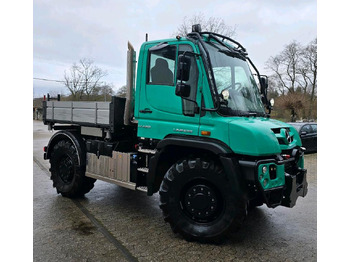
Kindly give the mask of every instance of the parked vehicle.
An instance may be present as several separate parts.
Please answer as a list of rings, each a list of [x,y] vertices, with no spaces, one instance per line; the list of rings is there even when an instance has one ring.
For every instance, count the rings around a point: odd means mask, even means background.
[[[127,58],[127,98],[113,97],[112,102],[80,102],[44,101],[44,123],[56,131],[45,148],[44,158],[50,160],[53,185],[63,197],[76,197],[86,194],[93,188],[95,180],[99,179],[131,189],[145,191],[150,196],[158,191],[165,222],[169,223],[174,231],[183,235],[185,239],[205,242],[220,240],[231,230],[240,226],[247,212],[248,204],[252,206],[266,204],[270,209],[278,206],[293,207],[299,196],[304,197],[307,193],[306,171],[304,167],[304,154],[299,135],[295,128],[282,122],[268,118],[272,106],[267,97],[267,78],[260,75],[241,44],[225,36],[209,32],[201,32],[199,24],[186,37],[146,42],[141,45],[136,75],[136,53],[130,43]],[[256,82],[250,68],[254,68],[260,88]]]
[[[306,153],[316,153],[317,151],[317,123],[313,122],[290,122],[289,124],[295,127],[297,131],[298,131],[302,142],[302,146],[306,148],[305,154]]]

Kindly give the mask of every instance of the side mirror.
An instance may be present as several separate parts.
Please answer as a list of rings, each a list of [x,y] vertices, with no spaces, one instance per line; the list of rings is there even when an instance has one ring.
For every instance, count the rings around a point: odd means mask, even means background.
[[[188,81],[189,79],[191,64],[191,58],[187,57],[184,55],[179,55],[178,59],[177,76],[177,80],[184,81]]]
[[[190,96],[191,89],[190,85],[189,85],[182,83],[178,83],[176,86],[175,93],[177,96],[184,97],[186,98]]]
[[[265,96],[267,96],[268,82],[268,81],[267,77],[262,76],[260,77],[261,89],[261,93]]]

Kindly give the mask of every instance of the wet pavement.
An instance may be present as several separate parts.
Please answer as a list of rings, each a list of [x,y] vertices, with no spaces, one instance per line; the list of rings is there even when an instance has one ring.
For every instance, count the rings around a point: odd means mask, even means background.
[[[241,229],[237,232],[232,232],[227,240],[220,245],[206,244],[185,241],[180,235],[173,234],[168,224],[163,221],[162,214],[158,206],[158,193],[149,198],[144,192],[129,190],[115,185],[100,181],[96,181],[95,186],[84,198],[72,200],[57,194],[49,178],[49,163],[43,159],[43,149],[52,135],[40,121],[33,121],[33,136],[34,200],[33,204],[34,212],[34,261],[215,261],[316,261],[317,241],[317,154],[305,155],[305,165],[308,170],[309,193],[305,198],[299,198],[295,207],[290,209],[281,206],[271,210],[265,206],[259,207],[250,211]]]

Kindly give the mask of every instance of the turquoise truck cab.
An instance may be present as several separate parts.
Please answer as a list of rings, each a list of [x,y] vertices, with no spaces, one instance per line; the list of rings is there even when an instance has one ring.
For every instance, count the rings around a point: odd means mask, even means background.
[[[248,62],[224,53],[220,56],[226,56],[228,60],[236,60],[240,63],[227,64],[220,67],[213,67],[216,84],[218,92],[227,93],[229,97],[226,101],[228,105],[221,104],[220,110],[212,111],[207,111],[205,107],[214,108],[214,101],[202,56],[193,55],[190,59],[192,60],[188,83],[192,91],[188,99],[175,94],[176,87],[180,81],[176,76],[178,69],[178,57],[187,51],[200,55],[200,49],[196,44],[186,38],[177,38],[143,43],[140,50],[135,97],[135,117],[138,121],[138,136],[155,139],[163,139],[170,135],[186,135],[215,138],[230,146],[234,153],[255,156],[262,156],[278,154],[283,150],[301,146],[300,138],[294,128],[282,122],[270,119],[264,111],[255,79],[249,69]],[[152,69],[156,69],[156,60],[163,60],[170,75],[169,81],[160,82],[152,80]],[[288,130],[293,139],[292,143],[282,143],[285,133],[275,133],[281,129]],[[233,104],[237,101],[234,96],[242,98],[239,102],[252,104],[250,109],[245,103],[241,106]],[[251,101],[244,96],[254,97]],[[232,88],[232,80],[234,84],[237,88]],[[218,53],[224,49],[218,49]],[[155,76],[157,72],[153,70]],[[230,92],[233,94],[231,99]]]
[[[290,199],[282,194],[287,183],[291,183],[287,171],[292,160],[296,163],[295,168],[299,169],[299,195],[305,196],[307,191],[306,174],[303,164],[303,150],[298,133],[293,127],[285,123],[271,119],[266,112],[262,100],[269,109],[269,103],[266,96],[267,80],[263,81],[259,73],[248,57],[245,49],[239,44],[228,38],[212,33],[194,32],[185,37],[148,42],[144,43],[140,49],[135,102],[135,117],[138,121],[138,137],[161,141],[165,139],[177,138],[176,139],[208,141],[224,145],[237,161],[244,180],[257,183],[265,194],[261,200],[271,207],[283,204],[290,207],[295,204],[296,199]],[[185,97],[176,91],[185,85],[189,90]],[[260,83],[260,90],[251,69],[255,69]],[[149,190],[153,188],[158,189],[151,180]],[[157,66],[162,62],[162,69],[157,72]],[[181,74],[187,74],[186,79],[181,79]],[[157,74],[164,75],[168,76],[160,79]]]

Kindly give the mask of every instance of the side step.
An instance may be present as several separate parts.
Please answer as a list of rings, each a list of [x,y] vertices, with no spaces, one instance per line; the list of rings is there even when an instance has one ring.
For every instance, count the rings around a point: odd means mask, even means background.
[[[147,194],[147,190],[148,190],[146,186],[140,186],[135,188],[137,189],[135,190],[143,191],[141,192],[146,192]]]
[[[140,148],[139,147],[138,152],[142,153],[151,154],[155,154],[156,152],[156,150],[154,149],[146,149]]]
[[[132,182],[127,182],[111,178],[104,176],[99,175],[92,173],[87,172],[84,174],[88,177],[90,177],[95,179],[104,181],[110,183],[114,184],[130,189],[135,190],[136,188],[136,184]]]
[[[141,167],[136,169],[138,170],[136,171],[139,171],[144,173],[148,173],[149,172],[149,168],[145,167]]]

